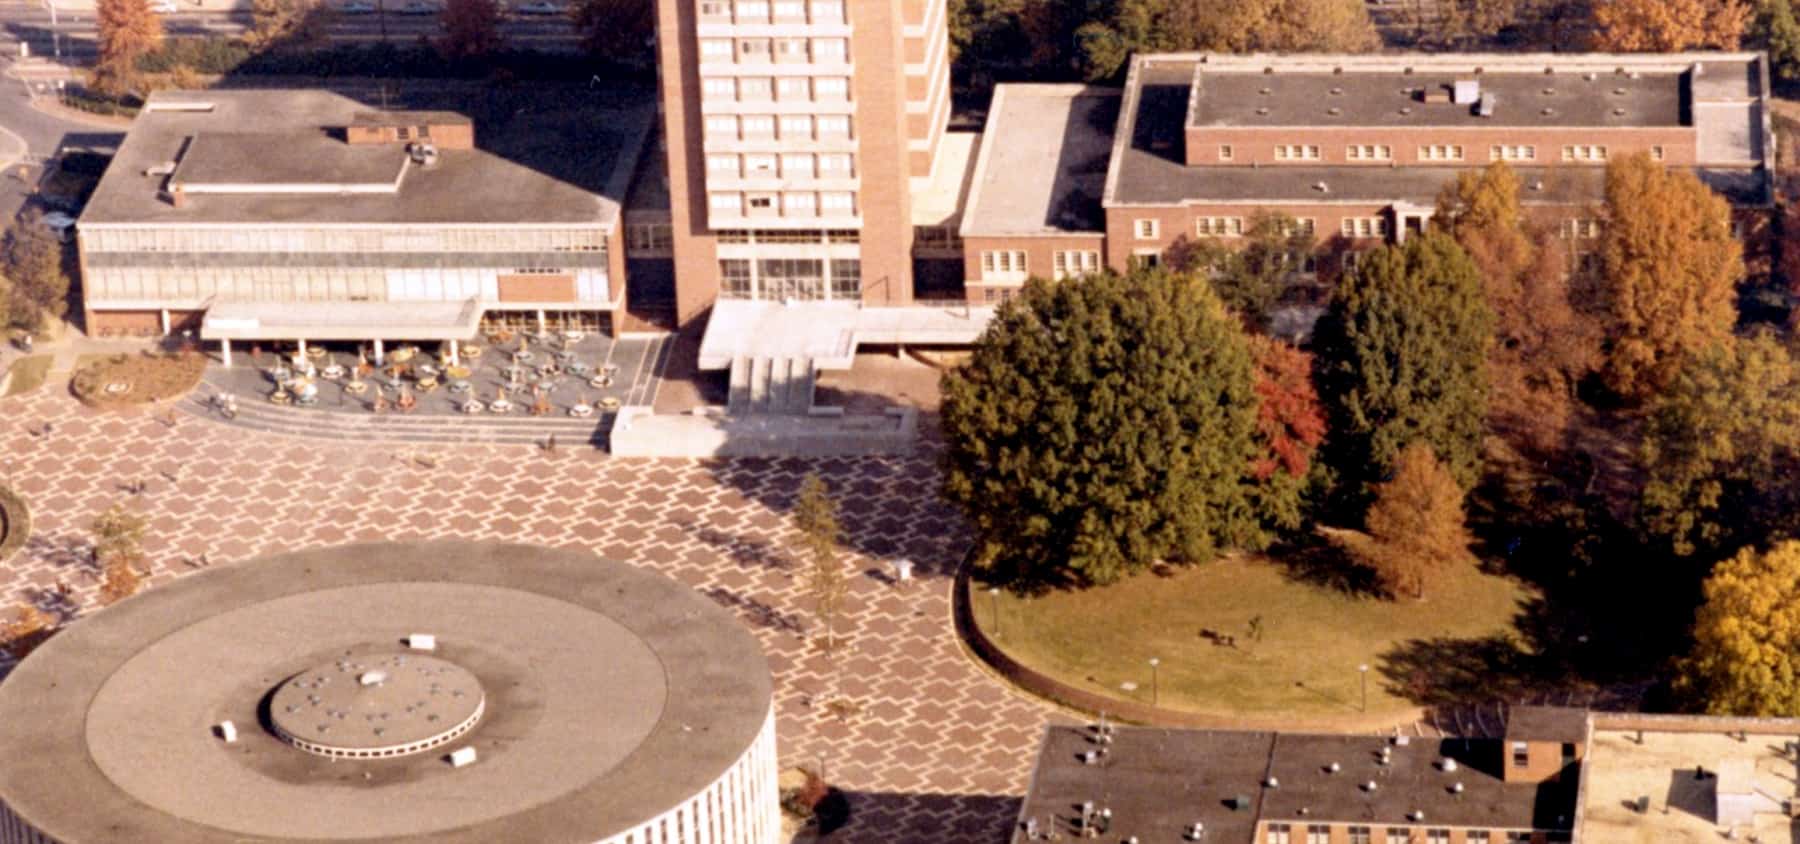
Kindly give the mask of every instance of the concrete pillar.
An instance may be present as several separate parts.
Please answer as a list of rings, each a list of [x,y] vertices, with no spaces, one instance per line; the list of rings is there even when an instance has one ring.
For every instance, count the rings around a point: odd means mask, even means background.
[[[539,333],[541,334],[546,331],[546,315],[544,309],[537,309],[536,315]]]
[[[221,354],[222,362],[225,367],[230,367],[232,364],[232,358],[231,341],[228,339],[221,339]]]
[[[375,339],[373,342],[373,362],[375,366],[383,366],[385,353],[382,339]]]
[[[160,309],[160,315],[161,333],[166,336],[171,333],[171,326],[169,309]]]
[[[460,365],[459,350],[459,341],[452,339],[449,346],[450,356],[450,365]]]
[[[306,355],[307,349],[306,341],[303,338],[298,340],[298,352],[300,357],[304,359]]]

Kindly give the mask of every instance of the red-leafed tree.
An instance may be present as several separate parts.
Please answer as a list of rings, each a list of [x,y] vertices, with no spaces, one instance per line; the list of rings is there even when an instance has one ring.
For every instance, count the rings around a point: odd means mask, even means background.
[[[1315,452],[1324,438],[1327,425],[1311,376],[1313,356],[1286,343],[1261,335],[1248,335],[1249,345],[1255,367],[1255,391],[1259,400],[1257,423],[1257,453],[1252,462],[1250,478],[1255,484],[1259,508],[1271,525],[1288,531],[1300,525],[1303,496]]]
[[[448,0],[441,14],[444,32],[440,50],[450,59],[479,58],[499,50],[502,45],[499,29],[501,14],[497,0]]]

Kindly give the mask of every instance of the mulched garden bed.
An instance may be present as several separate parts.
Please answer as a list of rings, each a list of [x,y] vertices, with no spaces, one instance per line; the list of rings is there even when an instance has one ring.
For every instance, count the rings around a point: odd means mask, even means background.
[[[140,406],[177,398],[192,390],[198,384],[206,364],[205,356],[195,353],[146,353],[136,355],[120,354],[109,356],[80,367],[71,379],[71,391],[83,402],[96,408],[120,408]]]

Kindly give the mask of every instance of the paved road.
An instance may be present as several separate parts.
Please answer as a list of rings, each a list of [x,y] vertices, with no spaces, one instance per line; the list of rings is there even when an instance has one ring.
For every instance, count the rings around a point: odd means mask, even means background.
[[[16,157],[0,153],[0,163],[25,162],[40,162],[54,156],[64,145],[105,147],[115,145],[124,136],[120,129],[95,123],[81,122],[52,115],[32,106],[32,81],[18,79],[14,72],[18,65],[12,58],[0,59],[0,131],[0,150],[24,146]],[[9,221],[21,210],[33,181],[18,179],[16,167],[8,167],[0,176],[0,221]],[[26,178],[34,181],[42,172],[32,166]]]
[[[60,49],[65,56],[87,61],[95,55],[95,22],[92,12],[60,11],[53,29],[49,13],[43,7],[0,3],[0,54],[18,56],[20,41],[29,43],[32,55],[52,56],[60,39]],[[334,42],[371,43],[384,39],[399,44],[413,44],[422,36],[437,36],[442,30],[435,14],[412,15],[389,11],[384,14],[337,15],[330,25],[329,36]],[[504,19],[499,30],[508,43],[550,51],[576,49],[578,38],[568,19],[559,16],[515,16]],[[239,35],[251,25],[249,12],[206,12],[181,12],[162,16],[166,34],[177,36]],[[402,0],[384,0],[384,8],[399,9]]]

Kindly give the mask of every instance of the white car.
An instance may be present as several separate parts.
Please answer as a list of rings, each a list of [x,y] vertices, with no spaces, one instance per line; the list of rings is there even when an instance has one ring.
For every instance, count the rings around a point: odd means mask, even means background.
[[[173,14],[179,11],[178,3],[174,0],[148,0],[147,6],[151,12],[158,14]]]
[[[431,15],[440,13],[443,9],[439,4],[428,0],[410,0],[399,7],[398,14],[405,15]]]
[[[43,215],[40,219],[40,224],[61,241],[68,242],[73,234],[77,219],[66,213],[58,211],[53,211]]]
[[[564,7],[548,0],[531,0],[516,7],[516,13],[524,15],[557,15],[565,13]]]
[[[343,14],[352,15],[373,14],[376,10],[375,5],[363,0],[351,0],[348,2],[344,3],[338,7],[338,11]]]

